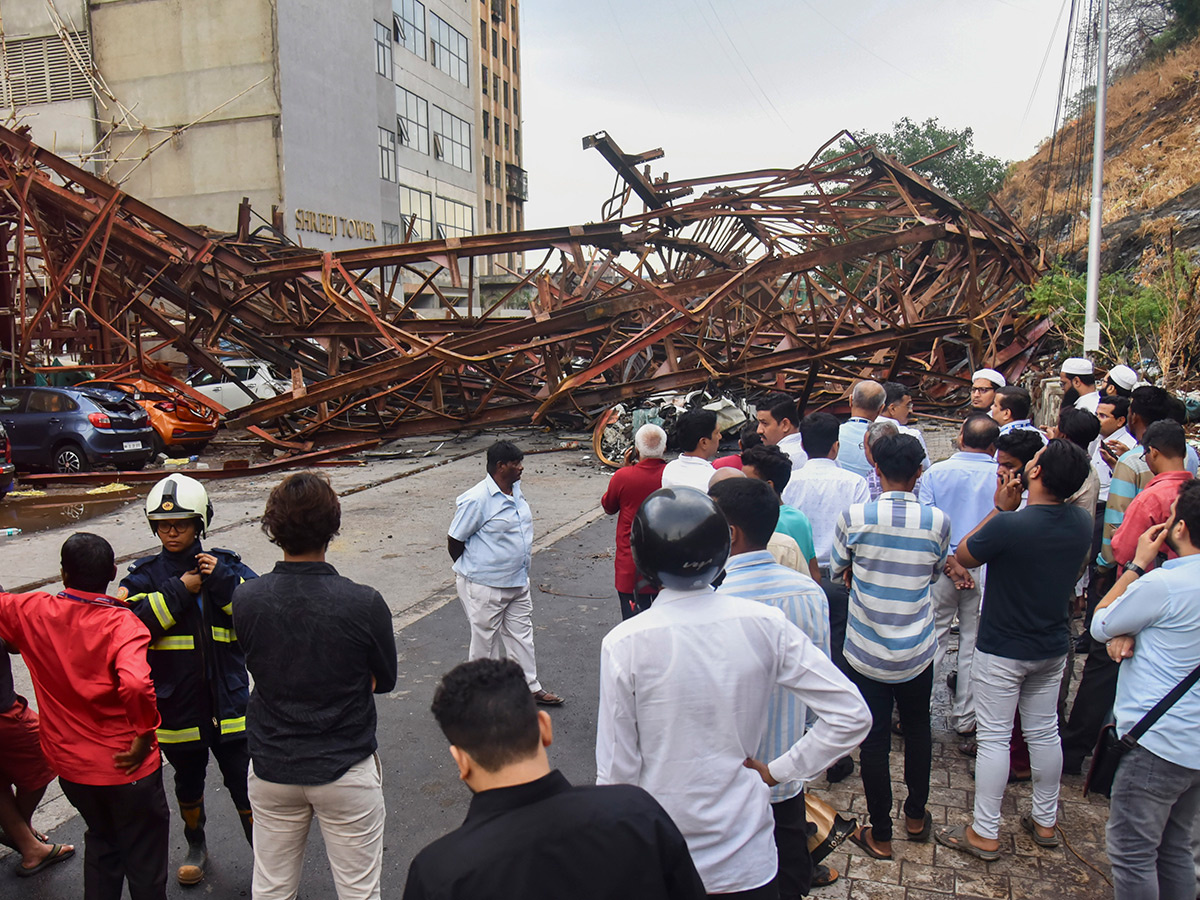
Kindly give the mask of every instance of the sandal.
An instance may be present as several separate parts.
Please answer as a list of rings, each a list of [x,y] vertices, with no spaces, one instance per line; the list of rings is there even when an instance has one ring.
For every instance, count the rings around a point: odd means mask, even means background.
[[[848,835],[849,840],[873,858],[881,860],[893,860],[893,855],[889,853],[883,853],[873,848],[866,837],[867,832],[871,830],[871,826],[867,825]]]
[[[1001,855],[999,850],[990,850],[971,844],[967,838],[965,825],[958,826],[941,828],[934,833],[937,842],[945,846],[968,854],[985,861],[997,861]]]
[[[30,877],[49,867],[72,857],[76,851],[70,845],[58,844],[52,844],[48,855],[39,863],[31,868],[20,863],[15,867],[17,875],[21,877]]]
[[[1020,822],[1023,829],[1031,835],[1035,843],[1042,847],[1053,848],[1058,847],[1060,842],[1057,836],[1057,829],[1055,825],[1055,834],[1049,837],[1045,837],[1038,832],[1036,824],[1032,818],[1031,814],[1026,814],[1021,817]]]
[[[534,700],[538,704],[546,706],[560,706],[565,702],[564,698],[542,689],[533,693]]]
[[[917,832],[912,832],[907,829],[907,823],[905,830],[907,840],[913,842],[928,842],[930,838],[932,830],[932,818],[931,813],[927,811],[924,817],[922,829]]]
[[[812,887],[822,887],[831,885],[838,881],[839,877],[839,873],[835,868],[822,864],[816,864],[814,868],[814,872],[811,884]]]

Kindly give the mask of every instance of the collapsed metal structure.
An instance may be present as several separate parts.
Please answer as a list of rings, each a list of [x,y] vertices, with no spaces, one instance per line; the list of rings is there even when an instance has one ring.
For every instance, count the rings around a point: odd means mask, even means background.
[[[808,409],[838,403],[858,377],[909,381],[928,402],[948,401],[980,364],[1019,374],[1046,325],[1022,312],[1022,291],[1042,270],[1041,253],[1015,223],[966,208],[911,170],[868,148],[799,166],[675,181],[653,180],[644,164],[661,153],[628,156],[604,133],[584,140],[615,166],[619,187],[598,224],[328,252],[299,248],[271,229],[250,230],[250,210],[243,206],[236,235],[190,229],[31,142],[27,136],[0,128],[0,299],[10,318],[11,364],[29,371],[30,350],[42,341],[78,354],[82,363],[107,377],[142,366],[146,357],[169,344],[185,355],[193,368],[228,377],[219,348],[226,345],[303,375],[292,392],[235,411],[229,421],[294,450],[367,437],[395,437],[506,423],[538,423],[561,413],[592,421],[614,403],[662,391],[682,391],[712,383],[733,391],[786,390]],[[531,263],[502,295],[483,306],[476,261],[505,253],[524,253]],[[529,311],[514,318],[512,300],[528,297]]]

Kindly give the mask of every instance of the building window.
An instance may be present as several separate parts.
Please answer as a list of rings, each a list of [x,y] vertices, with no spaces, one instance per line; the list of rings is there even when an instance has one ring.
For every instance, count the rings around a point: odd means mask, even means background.
[[[469,76],[468,59],[469,54],[467,38],[434,13],[430,13],[431,25],[430,44],[432,56],[431,62],[439,69],[464,85],[469,85]]]
[[[523,211],[521,207],[517,207],[516,212],[516,222],[518,231],[523,230]]]
[[[489,128],[490,118],[488,115],[484,114],[482,118],[482,125],[483,129],[482,134],[483,141],[488,141],[490,132]]]
[[[519,129],[513,128],[513,140],[515,153],[518,163],[520,162],[521,150],[520,133]]]
[[[394,181],[396,177],[396,159],[395,134],[389,130],[384,128],[379,128],[380,176],[383,180]]]
[[[509,84],[506,79],[503,83],[503,105],[505,109],[509,109]]]
[[[512,54],[511,67],[515,72],[518,68],[517,47],[516,42],[514,42],[511,49]]]
[[[444,240],[448,238],[469,236],[474,234],[474,208],[470,205],[437,195],[435,199],[436,229],[438,238]]]
[[[518,24],[517,9],[515,4],[511,6],[510,26],[515,33]]]
[[[431,193],[400,185],[399,192],[399,202],[401,222],[403,234],[401,239],[405,242],[412,241],[431,240],[433,236],[432,197]]]
[[[471,128],[470,124],[435,105],[433,109],[432,124],[435,157],[467,171],[472,171],[471,136]]]
[[[490,185],[492,184],[492,175],[491,162],[489,157],[485,155],[483,158],[483,162],[484,178],[485,184]],[[486,126],[487,119],[485,116],[484,122]]]
[[[493,97],[499,97],[500,93],[500,78],[498,74],[493,74],[492,78],[493,86]]]
[[[506,123],[504,126],[504,144],[506,149],[509,149],[511,145],[510,140],[510,126]]]
[[[392,51],[392,32],[388,27],[377,21],[375,25],[376,57],[376,72],[392,80],[393,74]]]
[[[507,231],[513,231],[513,209],[511,205],[507,205],[506,209],[507,217]]]
[[[499,144],[501,132],[501,125],[499,117],[495,115],[494,120],[494,124],[493,139],[496,144]]]
[[[498,187],[503,184],[501,172],[501,161],[497,158],[494,162],[494,184]],[[497,217],[499,217],[499,212],[497,212]]]
[[[487,66],[481,63],[481,90],[484,95],[487,95],[489,90],[489,75]]]
[[[519,117],[518,90],[515,86],[512,89],[512,108],[515,117]]]
[[[485,202],[485,217],[486,227],[489,232],[492,228],[492,201],[488,198]]]
[[[425,43],[425,5],[419,0],[393,0],[393,23],[394,41],[424,59],[426,58]]]
[[[397,130],[400,144],[424,154],[430,153],[429,107],[427,100],[397,85]]]
[[[73,32],[65,35],[71,46],[70,52],[58,35],[21,40],[8,40],[4,46],[5,79],[0,80],[0,105],[12,107],[92,97],[92,92],[86,70],[91,68],[91,55],[86,33]]]
[[[508,64],[509,47],[507,38],[502,38],[502,55],[501,57],[504,64],[507,68]]]
[[[480,43],[481,47],[486,48],[488,37],[488,27],[485,19],[480,19]]]
[[[498,32],[494,27],[491,31],[492,39],[492,56],[494,57],[499,55],[498,50]]]

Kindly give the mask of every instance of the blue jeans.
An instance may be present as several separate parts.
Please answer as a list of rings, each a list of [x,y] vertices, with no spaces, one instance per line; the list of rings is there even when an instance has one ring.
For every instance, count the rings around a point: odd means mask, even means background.
[[[1115,900],[1194,900],[1197,889],[1192,844],[1193,827],[1200,809],[1200,769],[1187,768],[1168,761],[1139,745],[1122,759],[1114,780],[1107,831],[1107,850],[1113,870]]]

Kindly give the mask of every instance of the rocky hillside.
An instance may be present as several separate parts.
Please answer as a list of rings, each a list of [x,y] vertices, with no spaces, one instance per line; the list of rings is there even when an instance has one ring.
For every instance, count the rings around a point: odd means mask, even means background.
[[[1153,263],[1173,233],[1176,249],[1200,256],[1200,44],[1199,40],[1179,50],[1161,62],[1115,81],[1109,88],[1107,109],[1103,260],[1105,271],[1138,269]],[[1014,166],[998,197],[1000,204],[1052,254],[1082,266],[1086,259],[1092,152],[1092,111],[1090,107],[1080,117],[1064,124],[1053,143],[1048,139],[1033,157]]]

